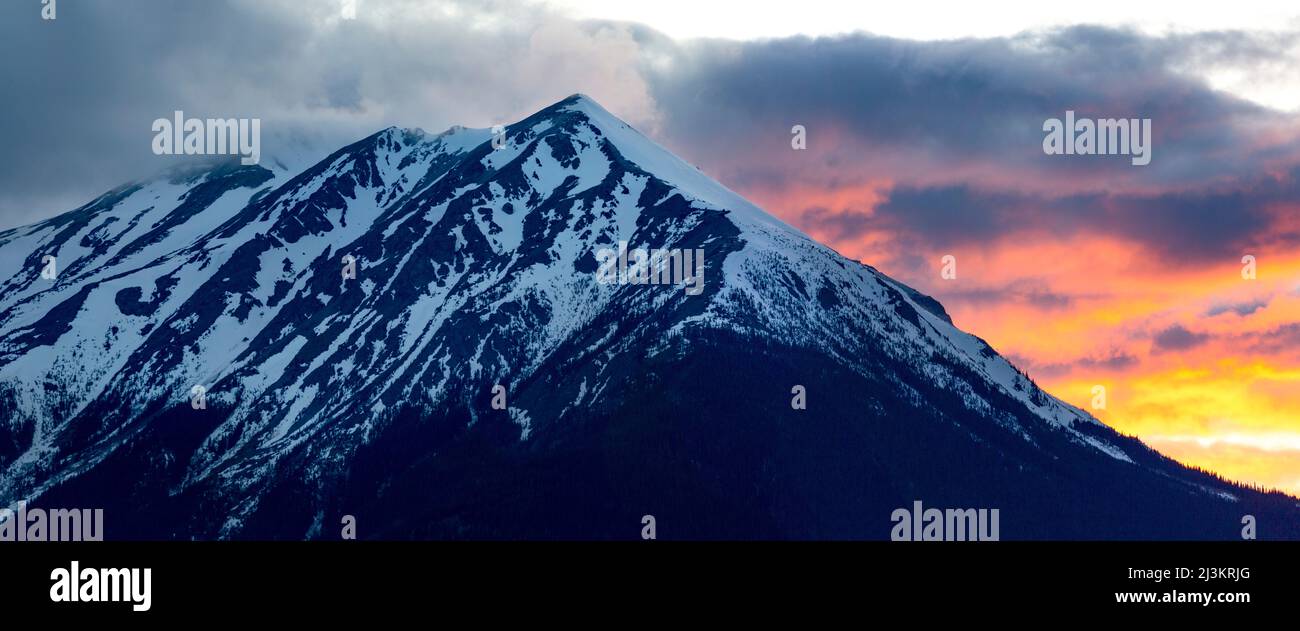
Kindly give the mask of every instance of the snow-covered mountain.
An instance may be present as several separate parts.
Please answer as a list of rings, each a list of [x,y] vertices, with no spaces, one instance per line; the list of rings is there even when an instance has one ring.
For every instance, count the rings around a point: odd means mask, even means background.
[[[929,506],[1001,508],[1002,538],[1236,538],[1244,513],[1258,516],[1261,536],[1300,537],[1300,511],[1289,497],[1260,494],[1181,467],[1043,391],[980,339],[957,329],[937,302],[808,238],[704,175],[579,94],[505,128],[504,134],[457,127],[438,135],[389,127],[304,169],[218,164],[121,187],[72,212],[0,235],[0,269],[13,271],[0,288],[0,502],[103,507],[108,538],[336,538],[341,515],[355,515],[362,538],[636,538],[644,515],[656,515],[659,537],[888,538],[891,510],[921,499]],[[600,283],[600,251],[623,242],[634,248],[703,251],[702,293],[672,285]]]

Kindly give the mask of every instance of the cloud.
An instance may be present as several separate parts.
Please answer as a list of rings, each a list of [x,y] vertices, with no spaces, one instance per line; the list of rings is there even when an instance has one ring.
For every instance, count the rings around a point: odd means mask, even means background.
[[[5,98],[0,103],[7,150],[0,155],[0,228],[33,221],[71,208],[120,183],[150,175],[184,158],[153,156],[151,122],[178,109],[193,117],[262,118],[263,156],[307,150],[321,155],[391,124],[440,131],[454,124],[482,127],[514,121],[574,92],[588,93],[638,127],[653,129],[658,115],[646,83],[636,69],[642,61],[642,45],[629,25],[573,22],[529,2],[419,2],[412,0],[363,0],[355,20],[341,20],[338,3],[291,0],[207,0],[199,2],[84,0],[60,5],[57,20],[41,21],[39,3],[0,2],[0,76],[5,77]]]
[[[1117,372],[1127,370],[1140,364],[1139,358],[1119,349],[1112,349],[1107,353],[1095,356],[1082,357],[1062,362],[1048,362],[1036,361],[1027,355],[1007,354],[1013,364],[1025,370],[1035,378],[1053,378],[1073,373],[1079,370]]]
[[[1081,298],[1098,298],[1098,296],[1067,293],[1053,290],[1046,280],[1025,277],[1017,279],[997,287],[978,287],[953,289],[943,292],[944,301],[951,304],[966,303],[976,306],[1022,304],[1028,305],[1038,310],[1058,310],[1070,308]]]
[[[1141,437],[1150,445],[1181,462],[1210,469],[1230,479],[1249,482],[1268,488],[1282,490],[1300,499],[1300,474],[1294,464],[1300,460],[1300,449],[1292,448],[1298,438],[1294,435],[1261,435],[1245,434],[1231,435],[1221,438],[1213,437],[1154,434]]]
[[[1081,26],[1000,38],[918,42],[863,34],[738,42],[709,40],[656,46],[661,62],[645,67],[653,97],[663,115],[662,138],[673,148],[728,185],[754,197],[775,213],[824,239],[850,243],[883,234],[896,248],[886,256],[907,257],[916,249],[996,246],[998,242],[1096,235],[1119,238],[1144,247],[1152,265],[1174,266],[1239,258],[1244,248],[1300,246],[1300,233],[1284,224],[1300,203],[1300,116],[1263,107],[1208,85],[1203,72],[1268,68],[1290,60],[1297,33],[1210,32],[1153,37],[1122,29]],[[1091,117],[1152,118],[1154,145],[1152,165],[1135,168],[1125,156],[1045,156],[1042,151],[1042,122],[1070,110]],[[807,150],[792,150],[790,128],[798,123],[807,129]],[[877,204],[856,192],[871,186],[881,190]]]
[[[974,173],[997,175],[1000,182],[1045,192],[1084,189],[1104,184],[1107,190],[1199,183],[1209,178],[1255,174],[1287,144],[1271,135],[1294,129],[1295,118],[1215,90],[1186,69],[1215,54],[1239,68],[1287,59],[1278,37],[1227,32],[1156,38],[1124,30],[1081,26],[1004,38],[919,42],[864,35],[741,42],[709,41],[680,47],[649,75],[657,102],[668,113],[665,132],[672,142],[694,150],[699,160],[725,170],[739,185],[779,178],[794,180],[831,169],[836,177],[851,177],[855,169],[891,173],[920,183],[953,182]],[[1041,125],[1046,118],[1062,116],[1067,109],[1087,116],[1152,118],[1155,147],[1153,165],[1134,170],[1127,159],[1089,156],[1043,156]],[[808,128],[808,155],[790,151],[787,130],[795,123]]]
[[[1210,339],[1209,335],[1201,333],[1194,333],[1179,324],[1174,324],[1156,334],[1153,338],[1152,353],[1176,352],[1189,350],[1205,343]]]
[[[842,219],[843,225],[885,230],[911,235],[942,248],[1023,238],[1027,234],[1059,239],[1083,235],[1116,237],[1144,246],[1156,259],[1152,265],[1232,260],[1246,250],[1266,245],[1287,248],[1300,247],[1300,234],[1284,229],[1300,202],[1300,166],[1286,173],[1266,175],[1207,188],[1156,193],[1082,193],[1058,197],[1008,190],[988,191],[970,184],[927,187],[900,186],[888,192],[884,201],[875,208],[871,224],[858,224]]]
[[[1257,336],[1251,336],[1246,340],[1248,343],[1247,347],[1250,352],[1265,354],[1291,354],[1296,358],[1300,358],[1300,323],[1288,323],[1276,327]]]
[[[1257,299],[1252,301],[1237,303],[1223,303],[1214,305],[1207,310],[1205,314],[1208,318],[1231,312],[1243,317],[1251,315],[1260,309],[1267,306],[1269,302],[1267,299]]]
[[[836,240],[856,237],[871,230],[873,222],[869,214],[859,211],[836,212],[824,206],[816,206],[805,209],[799,216],[797,221],[807,231],[825,234],[832,240]]]

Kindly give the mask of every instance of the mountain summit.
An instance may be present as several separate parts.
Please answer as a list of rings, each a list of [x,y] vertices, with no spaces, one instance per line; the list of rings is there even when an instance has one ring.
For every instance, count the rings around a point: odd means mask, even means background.
[[[1001,509],[1001,538],[1239,538],[1242,515],[1256,515],[1261,537],[1300,537],[1295,500],[1244,488],[1180,466],[1043,391],[983,341],[957,329],[936,301],[810,239],[682,161],[582,95],[573,95],[503,130],[453,128],[439,135],[391,127],[348,146],[301,172],[228,164],[120,187],[77,209],[34,225],[0,233],[0,262],[15,273],[0,284],[0,503],[103,507],[105,538],[337,538],[342,516],[355,515],[361,538],[639,538],[643,516],[654,515],[659,538],[889,538],[892,510],[913,505]],[[685,270],[702,290],[646,281],[649,266],[674,263],[636,252],[700,254]],[[600,275],[617,252],[617,283]]]

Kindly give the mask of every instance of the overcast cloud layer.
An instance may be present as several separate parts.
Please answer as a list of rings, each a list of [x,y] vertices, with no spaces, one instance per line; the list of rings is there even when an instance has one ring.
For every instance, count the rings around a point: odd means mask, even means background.
[[[183,158],[152,156],[152,121],[181,109],[188,117],[262,118],[263,155],[295,154],[305,147],[326,152],[392,124],[439,131],[454,124],[484,126],[513,121],[582,88],[635,125],[653,123],[652,101],[638,72],[641,51],[627,29],[578,24],[517,3],[441,3],[365,0],[357,20],[341,20],[338,3],[289,0],[194,0],[170,1],[60,0],[56,21],[42,21],[39,0],[10,0],[0,4],[0,71],[6,97],[0,105],[6,149],[0,161],[0,228],[25,223],[66,210],[130,178],[146,176]],[[437,7],[455,7],[454,16]]]
[[[1035,179],[1070,170],[1073,186],[1086,191],[1103,179],[1108,190],[1184,184],[1252,175],[1295,158],[1295,118],[1207,88],[1197,69],[1276,65],[1298,40],[1288,34],[1206,33],[1155,39],[1124,31],[1086,27],[988,40],[913,42],[866,35],[735,42],[715,40],[674,41],[638,25],[571,21],[534,4],[515,2],[420,2],[413,0],[363,0],[357,20],[342,20],[336,1],[218,0],[168,2],[63,0],[55,21],[42,21],[38,0],[0,4],[0,67],[8,96],[0,105],[7,147],[0,164],[0,227],[28,222],[82,203],[101,191],[184,158],[152,156],[150,123],[179,109],[198,117],[261,117],[265,155],[329,150],[389,125],[442,129],[456,123],[480,127],[514,120],[579,90],[737,188],[796,179],[805,184],[842,185],[868,179],[924,185],[949,183],[978,174],[987,184],[1014,178],[1018,189],[1032,188]],[[1153,118],[1156,148],[1153,166],[1135,171],[1122,159],[1042,160],[1040,122],[1069,108],[1098,115]],[[789,128],[806,125],[814,155],[789,152]]]

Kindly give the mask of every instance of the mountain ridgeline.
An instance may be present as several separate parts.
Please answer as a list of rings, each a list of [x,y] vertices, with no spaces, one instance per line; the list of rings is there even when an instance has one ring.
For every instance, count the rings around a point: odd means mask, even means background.
[[[1038,388],[982,340],[957,329],[936,301],[812,240],[704,175],[579,94],[505,128],[504,135],[457,127],[438,135],[389,127],[307,167],[208,165],[121,187],[74,211],[0,234],[0,265],[14,274],[0,283],[0,505],[103,508],[105,539],[337,539],[348,514],[362,539],[638,539],[651,515],[660,539],[888,539],[893,509],[913,506],[999,509],[1001,539],[1240,539],[1243,515],[1255,516],[1260,538],[1300,538],[1300,511],[1294,498],[1251,490],[1181,466]],[[696,296],[675,285],[597,282],[598,253],[622,242],[633,248],[703,252],[702,290]]]

